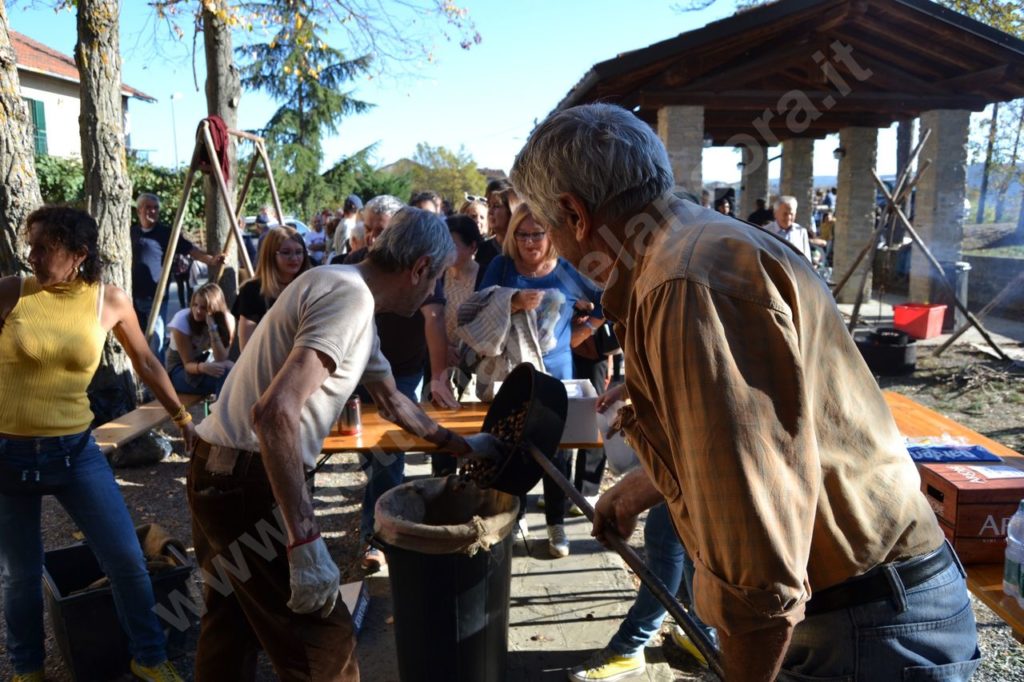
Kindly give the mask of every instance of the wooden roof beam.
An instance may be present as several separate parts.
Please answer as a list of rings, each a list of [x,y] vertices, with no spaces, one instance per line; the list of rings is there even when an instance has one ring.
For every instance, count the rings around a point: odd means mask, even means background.
[[[808,64],[816,69],[819,68],[810,56],[819,49],[808,41],[797,44],[784,46],[754,56],[758,61],[752,65],[750,56],[745,53],[740,55],[734,60],[720,69],[713,69],[701,77],[681,85],[687,90],[699,90],[722,83],[744,83],[757,78],[774,75],[781,72],[797,58],[804,58]]]
[[[1003,63],[992,67],[950,78],[940,81],[938,85],[947,90],[956,90],[965,89],[969,91],[1002,83],[1015,79],[1017,70],[1010,63]]]
[[[822,12],[803,13],[769,26],[756,38],[748,34],[742,34],[719,40],[712,45],[699,46],[700,61],[696,60],[685,51],[672,57],[672,64],[659,66],[649,65],[643,70],[657,69],[656,77],[663,77],[666,85],[673,86],[690,82],[713,72],[720,64],[732,62],[734,57],[739,57],[746,52],[783,39],[787,34],[825,30],[841,25],[848,21],[853,11],[852,7],[860,2],[851,4],[845,3]],[[654,82],[652,77],[648,82]]]
[[[923,95],[916,93],[884,92],[862,92],[854,91],[844,96],[832,91],[819,91],[793,90],[787,91],[733,90],[729,91],[680,92],[674,91],[639,92],[638,103],[644,108],[655,108],[673,105],[701,105],[708,109],[749,111],[770,110],[788,110],[808,102],[820,111],[850,112],[855,111],[883,111],[899,114],[908,109],[923,111],[949,109],[983,110],[987,104],[984,98],[968,94],[956,95]]]
[[[933,37],[937,35],[948,40],[950,45],[956,45],[957,52],[961,54],[968,51],[973,52],[972,58],[979,61],[991,60],[994,46],[989,40],[967,30],[962,26],[954,27],[939,19],[908,8],[898,3],[880,2],[875,8],[879,16],[876,20],[885,27],[898,26],[902,29],[906,27],[917,28]],[[912,39],[911,44],[920,48],[920,34],[910,31],[900,34]]]
[[[962,53],[956,50],[945,49],[940,45],[933,46],[926,38],[901,30],[890,30],[886,32],[871,31],[868,27],[848,25],[835,30],[835,36],[852,45],[874,44],[877,48],[884,49],[885,56],[880,58],[887,63],[890,56],[903,53],[929,59],[934,62],[933,66],[942,69],[954,68],[964,70],[972,70],[984,64],[976,59],[969,59]]]
[[[891,62],[879,59],[867,53],[858,47],[851,54],[852,59],[861,67],[869,69],[874,73],[863,82],[870,86],[880,86],[881,88],[899,91],[913,91],[925,94],[943,94],[946,90],[903,69],[896,66]],[[853,89],[860,87],[854,77],[844,68],[838,69]]]

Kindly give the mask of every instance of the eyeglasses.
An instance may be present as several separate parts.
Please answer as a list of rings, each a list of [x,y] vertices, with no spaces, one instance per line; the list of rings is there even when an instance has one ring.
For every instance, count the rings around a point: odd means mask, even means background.
[[[516,231],[514,235],[517,240],[523,242],[541,242],[546,236],[546,232],[542,231],[526,233]]]
[[[471,202],[481,202],[485,204],[487,203],[486,197],[480,196],[476,196],[468,194],[464,194],[466,201]]]
[[[300,258],[305,256],[304,252],[300,250],[292,251],[283,250],[279,250],[275,253],[280,256],[286,258]]]

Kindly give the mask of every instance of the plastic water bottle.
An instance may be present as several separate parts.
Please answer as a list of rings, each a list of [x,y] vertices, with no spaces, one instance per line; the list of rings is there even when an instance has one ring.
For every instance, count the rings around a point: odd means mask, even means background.
[[[1016,598],[1019,602],[1023,601],[1021,591],[1022,564],[1024,564],[1024,499],[1019,504],[1018,509],[1010,521],[1007,533],[1007,546],[1005,556],[1003,584],[1003,590],[1006,595]]]

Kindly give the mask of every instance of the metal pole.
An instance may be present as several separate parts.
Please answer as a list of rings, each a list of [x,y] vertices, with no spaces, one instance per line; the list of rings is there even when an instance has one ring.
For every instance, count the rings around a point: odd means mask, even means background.
[[[718,650],[657,576],[653,574],[624,539],[609,533],[606,537],[613,548],[661,603],[694,643],[708,662],[710,668],[720,679],[725,680]],[[526,443],[529,453],[545,472],[583,512],[588,519],[593,523],[595,513],[593,508],[583,495],[575,488],[536,446]]]

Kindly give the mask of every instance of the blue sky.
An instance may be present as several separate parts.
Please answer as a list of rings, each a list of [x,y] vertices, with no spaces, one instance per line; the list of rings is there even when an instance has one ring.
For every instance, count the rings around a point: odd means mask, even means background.
[[[701,12],[679,12],[672,2],[604,0],[521,0],[510,2],[463,0],[483,40],[468,51],[442,40],[437,46],[435,63],[413,64],[406,74],[388,72],[353,83],[354,96],[377,105],[370,112],[348,118],[324,148],[327,164],[377,141],[376,160],[382,165],[413,154],[418,141],[454,148],[464,145],[480,166],[507,170],[536,120],[545,117],[592,64],[702,26],[734,12],[732,0],[720,0]],[[157,27],[151,8],[139,0],[122,1],[121,32],[124,81],[160,100],[154,104],[133,100],[130,109],[133,147],[149,150],[151,161],[165,166],[175,165],[175,136],[178,162],[187,163],[196,124],[206,113],[202,89],[205,71],[201,53],[195,61],[199,90],[193,81],[192,36],[176,43],[165,29]],[[75,41],[75,15],[20,1],[8,10],[12,28],[71,56]],[[737,181],[739,154],[730,149],[705,149],[704,181]],[[263,126],[277,106],[262,93],[244,92],[240,112],[240,127],[249,129]],[[815,144],[815,174],[834,175],[837,167],[832,155],[837,140],[828,138]],[[883,175],[894,172],[895,126],[880,135],[879,168]],[[771,175],[778,174],[778,162],[772,164]]]

